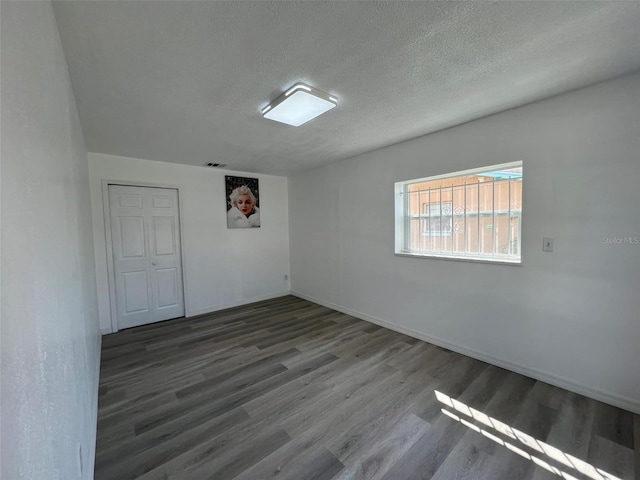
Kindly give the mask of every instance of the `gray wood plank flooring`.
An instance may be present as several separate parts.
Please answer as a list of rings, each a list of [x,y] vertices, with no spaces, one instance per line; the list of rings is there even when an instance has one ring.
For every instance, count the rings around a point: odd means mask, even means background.
[[[350,480],[469,479],[542,480],[546,479],[625,480],[640,478],[640,416],[412,338],[292,296],[288,296],[188,319],[178,319],[126,330],[103,338],[95,475],[96,480],[233,480],[273,479],[286,480]]]

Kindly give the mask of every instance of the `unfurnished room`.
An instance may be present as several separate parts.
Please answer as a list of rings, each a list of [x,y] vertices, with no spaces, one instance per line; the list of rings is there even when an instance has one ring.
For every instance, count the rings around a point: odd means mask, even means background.
[[[640,478],[640,1],[146,1],[0,0],[1,307],[0,476],[3,480],[634,480]]]

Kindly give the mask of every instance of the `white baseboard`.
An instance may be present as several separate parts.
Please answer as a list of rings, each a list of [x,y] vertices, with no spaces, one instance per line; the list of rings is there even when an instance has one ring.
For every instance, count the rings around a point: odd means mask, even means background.
[[[91,428],[91,433],[90,437],[92,441],[90,445],[88,445],[88,461],[86,467],[88,472],[93,472],[95,467],[95,457],[97,438],[98,407],[99,393],[99,385],[102,348],[102,335],[105,334],[103,330],[101,335],[98,340],[97,355],[95,366],[94,378],[96,379],[94,390],[94,394],[91,417],[92,417]]]
[[[288,290],[286,291],[280,292],[273,294],[245,299],[239,301],[226,304],[213,306],[202,309],[195,310],[187,312],[185,316],[188,318],[201,315],[212,313],[217,311],[235,307],[257,302],[281,297],[286,296],[292,293]]]
[[[201,315],[212,313],[217,311],[257,302],[281,297],[292,294],[289,290],[274,294],[250,298],[240,301],[221,305],[213,306],[202,309],[190,311],[186,312],[185,317],[190,318]],[[102,335],[113,334],[111,328],[101,328]]]
[[[640,415],[640,402],[620,395],[604,392],[577,384],[569,380],[553,374],[510,362],[470,348],[454,344],[442,339],[430,336],[421,332],[395,324],[391,322],[325,301],[315,297],[291,290],[290,294],[358,318],[383,327],[456,352],[491,364],[550,384],[635,413]]]

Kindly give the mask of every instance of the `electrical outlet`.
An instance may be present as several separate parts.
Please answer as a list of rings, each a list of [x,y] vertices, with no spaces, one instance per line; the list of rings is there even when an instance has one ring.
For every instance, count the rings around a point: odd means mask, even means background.
[[[545,252],[553,252],[554,242],[553,238],[543,238],[543,246],[542,250]]]

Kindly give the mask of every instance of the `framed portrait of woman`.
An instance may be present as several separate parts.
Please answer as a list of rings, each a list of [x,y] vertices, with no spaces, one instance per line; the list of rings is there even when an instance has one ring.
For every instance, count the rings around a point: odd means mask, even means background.
[[[259,188],[258,179],[253,178],[230,176],[225,176],[227,219],[227,226],[229,229],[240,228],[255,228],[260,227]]]

